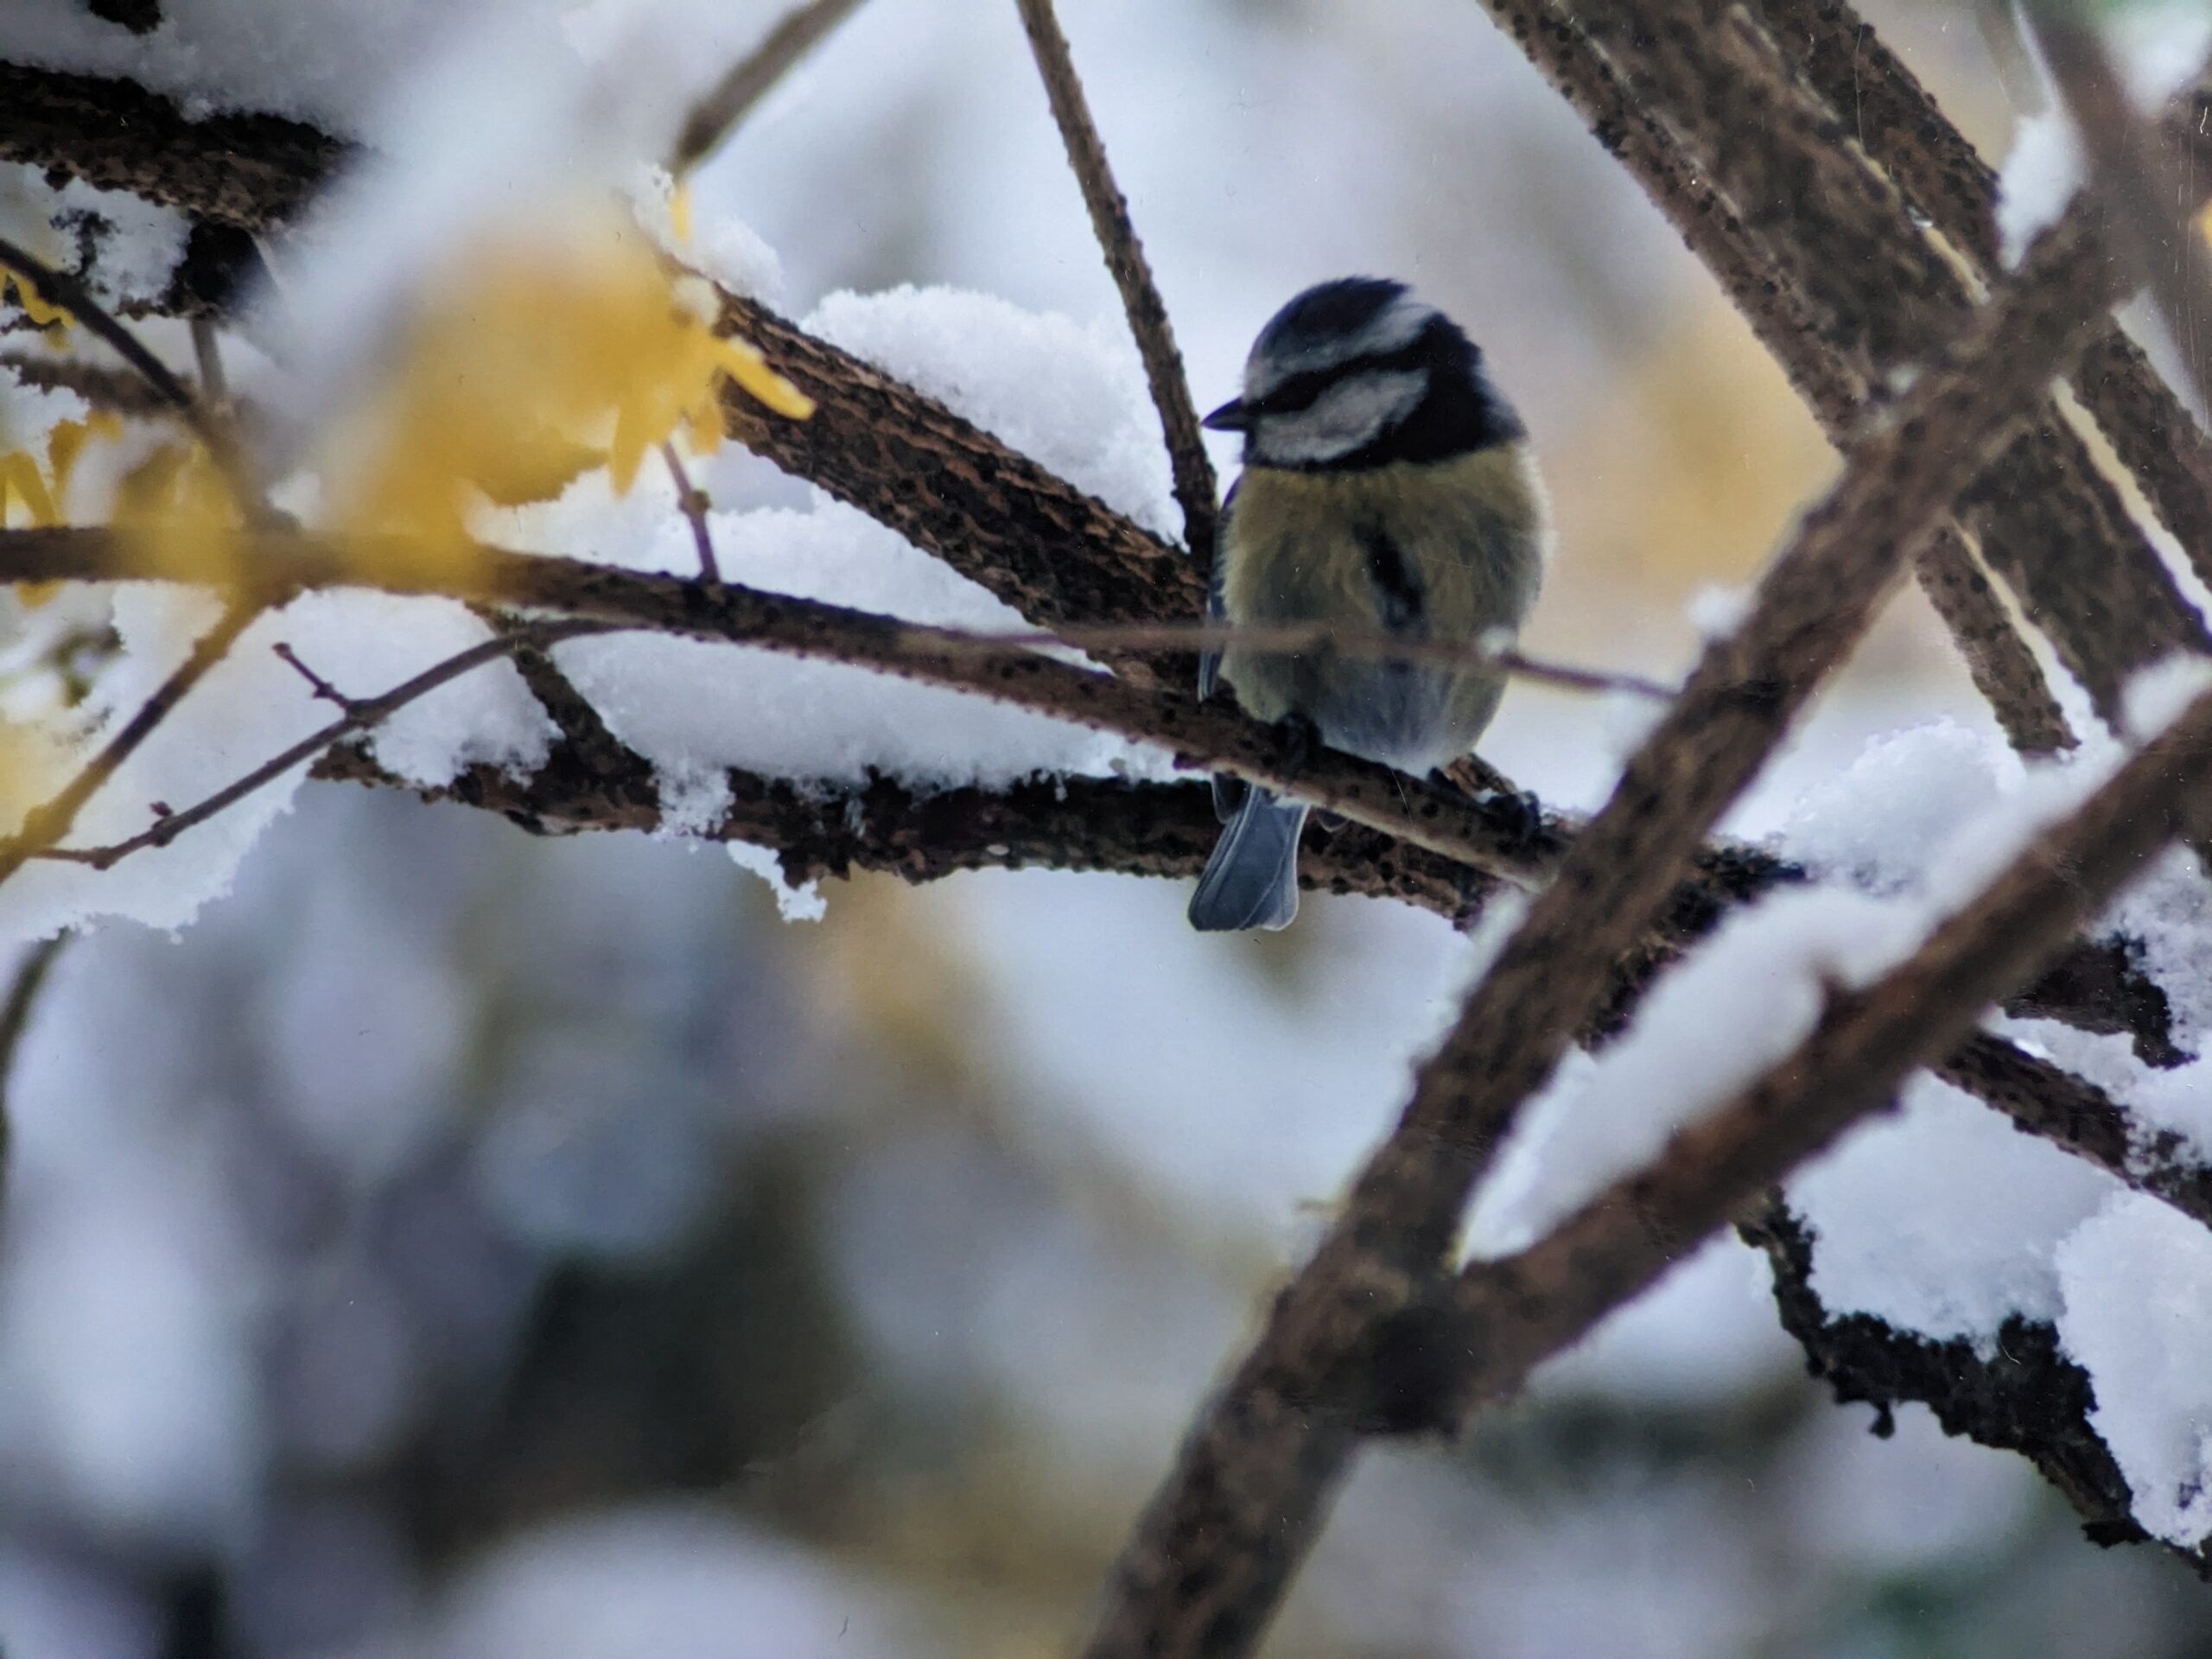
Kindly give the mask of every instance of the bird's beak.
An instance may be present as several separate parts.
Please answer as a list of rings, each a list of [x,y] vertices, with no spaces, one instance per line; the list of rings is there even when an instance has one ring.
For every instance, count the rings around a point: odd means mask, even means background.
[[[1242,399],[1232,399],[1205,416],[1201,423],[1206,428],[1216,430],[1241,432],[1248,430],[1252,423],[1252,418]]]

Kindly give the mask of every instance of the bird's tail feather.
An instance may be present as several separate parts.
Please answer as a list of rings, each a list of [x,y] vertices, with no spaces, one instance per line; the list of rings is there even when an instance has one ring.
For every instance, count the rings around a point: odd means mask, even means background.
[[[1261,788],[1249,788],[1202,871],[1189,908],[1189,922],[1198,931],[1283,928],[1294,919],[1298,907],[1297,852],[1308,808],[1305,804],[1284,800]]]

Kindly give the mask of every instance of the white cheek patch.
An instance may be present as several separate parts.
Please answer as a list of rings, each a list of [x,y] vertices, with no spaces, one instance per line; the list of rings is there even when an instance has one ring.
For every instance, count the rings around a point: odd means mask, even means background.
[[[1244,396],[1255,401],[1294,376],[1370,357],[1385,356],[1412,344],[1438,315],[1433,308],[1408,294],[1399,296],[1376,314],[1363,327],[1352,334],[1332,336],[1300,353],[1272,354],[1265,365],[1265,384],[1261,382],[1259,362],[1248,363]]]
[[[1362,449],[1413,412],[1426,394],[1429,378],[1425,369],[1357,375],[1329,387],[1306,409],[1291,413],[1263,416],[1253,431],[1253,458],[1263,464],[1291,466],[1324,464]]]

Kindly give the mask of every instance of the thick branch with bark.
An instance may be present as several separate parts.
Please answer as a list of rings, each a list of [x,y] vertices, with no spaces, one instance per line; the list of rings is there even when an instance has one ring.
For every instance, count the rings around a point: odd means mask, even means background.
[[[1885,1108],[1908,1072],[1964,1041],[1983,1007],[2026,976],[2162,848],[2212,819],[2212,694],[2206,694],[2061,824],[2029,847],[1967,905],[1941,924],[1910,959],[1864,989],[1838,989],[1809,1037],[1725,1104],[1680,1131],[1656,1162],[1606,1188],[1535,1247],[1507,1260],[1471,1265],[1456,1291],[1457,1332],[1471,1362],[1457,1379],[1456,1403],[1464,1408],[1517,1388],[1537,1363],[1572,1342],[1758,1201],[1770,1187],[1865,1116]]]
[[[1910,70],[1846,0],[1761,0],[1758,9],[1778,47],[1796,73],[1847,121],[1855,140],[1986,283],[2000,271],[1995,218],[1997,175],[1937,106]],[[2212,571],[2212,442],[2125,332],[2114,325],[2085,351],[2069,383],[2202,577]],[[2162,125],[2169,143],[2185,146],[2197,165],[2204,162],[2206,89],[2198,86],[2179,99]]]
[[[147,200],[256,232],[292,219],[351,156],[352,145],[304,124],[274,116],[228,114],[189,120],[174,101],[130,82],[0,62],[0,159],[67,173],[104,188],[128,191]]]
[[[1273,1341],[1328,1257],[1330,1244],[1282,1298],[1269,1333],[1184,1452],[1185,1473],[1207,1431],[1233,1433],[1245,1456],[1209,1471],[1203,1488],[1173,1482],[1146,1518],[1133,1559],[1127,1557],[1091,1655],[1243,1653],[1256,1641],[1313,1532],[1318,1513],[1362,1433],[1450,1428],[1477,1405],[1520,1388],[1537,1364],[1572,1344],[1758,1201],[1777,1181],[1890,1100],[1906,1073],[1967,1037],[1980,1008],[2022,978],[2161,847],[2212,819],[2212,694],[2206,695],[2083,804],[1936,930],[1911,958],[1863,989],[1836,988],[1814,1030],[1792,1052],[1675,1136],[1656,1162],[1607,1186],[1534,1246],[1508,1259],[1475,1262],[1453,1281],[1372,1255],[1338,1311],[1350,1346],[1305,1356],[1329,1362],[1307,1370]],[[1168,1539],[1159,1523],[1205,1510],[1211,1525],[1173,1533],[1175,1554],[1154,1555]]]
[[[1847,442],[1869,389],[1956,327],[1970,308],[1966,289],[1891,186],[1850,142],[1843,118],[1792,80],[1779,51],[1748,18],[1716,0],[1624,0],[1618,5],[1571,9],[1550,0],[1484,0],[1485,7],[1637,175],[1691,247],[1709,264],[1838,441]],[[2018,441],[1974,499],[1986,557],[2107,715],[2128,672],[2174,649],[2203,644],[2202,626],[2075,436],[2051,410]],[[2047,695],[1997,639],[2000,614],[1980,605],[1961,645],[2011,733],[2048,747]],[[1945,599],[1957,607],[1956,564]]]
[[[1352,844],[1382,861],[1371,887],[1343,868],[1319,884],[1336,891],[1384,892],[1460,917],[1486,896],[1491,879],[1532,886],[1548,880],[1572,847],[1577,826],[1555,816],[1531,826],[1516,806],[1415,785],[1386,768],[1325,751],[1316,757],[1286,752],[1279,733],[1243,719],[1225,704],[1200,705],[1180,692],[1154,692],[969,636],[810,601],[566,560],[484,550],[441,578],[418,560],[378,557],[373,546],[275,531],[253,537],[251,563],[288,589],[356,584],[453,597],[486,606],[523,604],[607,623],[831,658],[960,689],[1161,744],[1205,765],[1237,771],[1329,805],[1372,833]],[[1758,849],[1722,843],[1702,847],[1645,936],[1619,954],[1616,985],[1592,1017],[1593,1033],[1618,1028],[1645,982],[1735,906],[1803,872]],[[2163,995],[2118,941],[2084,942],[2015,1005],[2014,1012],[2062,1020],[2088,1032],[2127,1032],[2149,1064],[2175,1062]],[[105,581],[165,575],[146,544],[94,529],[0,530],[0,582]],[[548,822],[629,828],[625,815],[601,816],[598,801],[641,787],[626,751],[600,741],[585,756],[604,776],[567,775],[547,786],[565,810],[538,809]],[[579,697],[533,682],[569,731],[590,713]],[[1085,836],[1069,849],[1087,860],[1096,839]]]

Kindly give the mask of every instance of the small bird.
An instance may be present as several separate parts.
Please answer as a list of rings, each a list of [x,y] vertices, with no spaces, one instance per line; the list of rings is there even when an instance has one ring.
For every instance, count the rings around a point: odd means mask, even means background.
[[[1242,395],[1205,417],[1205,427],[1244,434],[1243,470],[1225,499],[1209,599],[1209,620],[1241,626],[1338,625],[1348,633],[1470,646],[1511,639],[1538,594],[1550,538],[1546,499],[1520,417],[1484,373],[1480,352],[1455,323],[1395,281],[1349,277],[1311,287],[1293,298],[1262,328],[1246,362]],[[1290,723],[1302,737],[1421,776],[1470,752],[1496,711],[1505,682],[1497,671],[1347,651],[1322,643],[1291,651],[1230,646],[1201,659],[1200,697],[1226,679],[1247,712],[1265,721]],[[1283,928],[1297,912],[1296,855],[1308,806],[1229,777],[1214,779],[1216,810],[1225,828],[1198,882],[1188,916],[1199,931]]]

